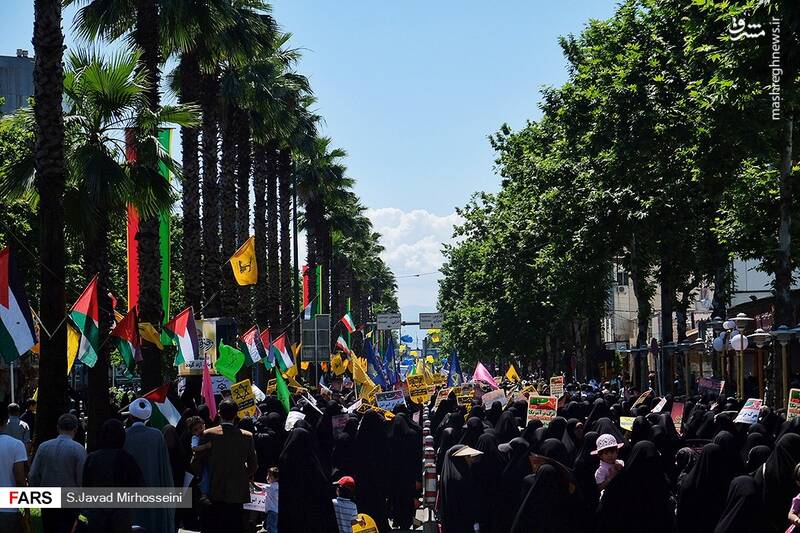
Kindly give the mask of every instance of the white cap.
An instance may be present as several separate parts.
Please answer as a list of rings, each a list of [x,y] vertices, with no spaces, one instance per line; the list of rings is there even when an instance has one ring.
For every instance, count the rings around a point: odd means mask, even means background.
[[[596,444],[596,450],[592,451],[590,455],[596,455],[603,450],[616,447],[616,448],[620,448],[624,446],[624,443],[617,443],[616,439],[613,435],[609,434],[603,434],[598,437]]]
[[[147,420],[151,417],[152,411],[152,407],[149,401],[143,398],[138,398],[132,402],[129,406],[129,411],[132,416],[138,419],[143,420]]]

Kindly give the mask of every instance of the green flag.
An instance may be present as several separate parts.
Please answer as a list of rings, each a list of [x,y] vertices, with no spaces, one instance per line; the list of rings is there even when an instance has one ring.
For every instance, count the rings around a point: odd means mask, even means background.
[[[232,347],[227,345],[220,341],[218,349],[218,355],[215,367],[216,371],[227,378],[232,382],[237,382],[236,375],[243,365],[245,360],[245,355],[240,351]]]
[[[286,383],[283,378],[279,369],[276,369],[276,394],[277,398],[283,405],[288,413],[290,410],[290,394]]]

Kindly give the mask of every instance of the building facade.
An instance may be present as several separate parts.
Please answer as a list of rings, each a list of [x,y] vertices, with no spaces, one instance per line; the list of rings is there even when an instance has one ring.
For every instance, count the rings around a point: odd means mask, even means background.
[[[34,94],[33,83],[34,59],[28,56],[28,50],[18,49],[16,56],[0,56],[0,96],[5,100],[0,109],[0,115],[12,113],[18,109],[28,105],[28,100]]]

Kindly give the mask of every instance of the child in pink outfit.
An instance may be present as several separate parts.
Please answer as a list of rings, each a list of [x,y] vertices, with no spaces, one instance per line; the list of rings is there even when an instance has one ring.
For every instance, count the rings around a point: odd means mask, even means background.
[[[599,490],[603,491],[608,484],[624,466],[624,462],[618,459],[618,450],[625,444],[621,443],[617,443],[616,438],[610,434],[604,434],[597,438],[596,449],[590,453],[599,457],[600,463],[595,475],[595,479]]]

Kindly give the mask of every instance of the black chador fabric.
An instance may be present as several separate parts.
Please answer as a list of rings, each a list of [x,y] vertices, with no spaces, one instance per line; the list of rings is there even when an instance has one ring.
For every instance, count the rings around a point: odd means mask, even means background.
[[[337,529],[332,503],[331,480],[324,471],[318,457],[309,431],[303,428],[295,427],[289,434],[279,459],[280,482],[279,487],[279,506],[278,529],[284,533],[326,533]]]
[[[745,469],[747,474],[751,475],[755,475],[756,471],[765,463],[772,451],[767,445],[759,445],[754,447],[749,451]]]
[[[749,432],[745,440],[745,442],[741,450],[741,461],[746,464],[748,460],[750,450],[755,447],[761,445],[768,445],[769,439],[763,434],[759,432]]]
[[[597,398],[594,402],[592,409],[586,421],[586,426],[593,429],[592,425],[603,418],[611,418],[611,412],[605,400],[601,398]]]
[[[584,435],[582,445],[575,460],[573,470],[573,474],[577,489],[581,496],[584,509],[583,515],[589,520],[594,516],[599,500],[600,494],[595,479],[594,475],[599,465],[599,460],[597,456],[590,453],[595,449],[598,436],[596,432],[590,431]],[[582,530],[590,530],[587,523]]]
[[[545,456],[558,462],[568,468],[569,457],[566,448],[562,442],[562,441],[556,438],[548,438],[543,442],[538,451],[539,455]]]
[[[509,410],[503,413],[495,426],[495,433],[500,444],[510,442],[513,438],[521,436],[516,422],[515,417],[513,412]]]
[[[764,525],[763,504],[755,481],[751,476],[737,476],[731,483],[727,496],[727,500],[722,515],[713,532],[718,533],[751,533],[763,530]]]
[[[689,533],[705,533],[712,530],[718,521],[724,507],[729,483],[733,477],[732,466],[727,463],[725,455],[722,449],[719,445],[711,443],[705,445],[694,467],[683,480],[678,493],[678,503],[676,519],[676,526],[679,531]]]
[[[648,440],[652,440],[652,428],[650,424],[644,416],[638,416],[633,420],[632,429],[630,440],[632,446],[641,441]]]
[[[562,442],[565,446],[571,462],[573,461],[578,452],[580,443],[576,431],[580,422],[577,418],[569,418],[567,422],[566,430],[562,438]]]
[[[374,519],[380,531],[388,531],[387,499],[391,480],[388,474],[389,446],[383,417],[375,411],[368,411],[362,418],[356,439],[356,453],[357,459],[355,476],[356,488],[356,501],[359,511],[369,515]]]
[[[608,418],[604,417],[596,421],[590,426],[590,430],[597,432],[598,435],[607,434],[612,434],[618,443],[626,442],[620,428]]]
[[[458,443],[458,433],[452,428],[447,428],[443,430],[440,438],[439,447],[437,452],[436,463],[437,474],[441,475],[445,457],[448,449]]]
[[[332,462],[333,472],[332,479],[336,480],[343,476],[354,476],[357,459],[355,448],[355,441],[357,432],[358,422],[358,418],[349,418],[346,423],[342,433],[335,438],[331,462]]]
[[[745,473],[743,463],[740,452],[740,447],[737,443],[733,434],[726,430],[722,430],[714,437],[712,442],[718,444],[722,449],[729,467],[732,473],[731,478]]]
[[[499,401],[494,401],[486,413],[486,419],[492,426],[496,425],[499,419],[502,414],[502,407]]]
[[[442,533],[474,533],[474,524],[479,521],[478,487],[466,459],[461,457],[453,457],[453,454],[465,446],[459,444],[450,448],[445,455],[440,491],[440,508],[442,528]]]
[[[772,531],[779,532],[785,530],[787,523],[787,515],[793,497],[797,494],[798,488],[793,477],[793,470],[800,461],[800,435],[793,433],[786,433],[778,440],[774,449],[764,465],[756,471],[755,480],[765,506],[762,523],[762,531],[768,532]]]
[[[498,531],[508,531],[521,502],[523,481],[524,477],[532,473],[529,457],[529,443],[524,439],[518,437],[513,439],[508,443],[511,449],[507,457],[507,462],[501,476],[500,484],[498,488],[499,498],[497,511]]]
[[[555,533],[575,530],[576,509],[572,507],[567,482],[554,466],[548,465],[542,465],[535,474],[531,474],[525,478],[526,484],[530,487],[525,496],[516,515],[510,531],[514,533],[522,533],[534,531],[538,533]]]
[[[539,420],[529,420],[526,425],[520,436],[526,440],[532,445],[537,440],[536,437],[537,430],[543,427],[543,423]],[[543,433],[543,429],[540,433]]]
[[[653,533],[668,533],[672,531],[673,519],[668,481],[663,471],[661,459],[655,445],[648,441],[641,441],[633,447],[625,467],[607,486],[602,496],[596,517],[596,528],[599,533],[638,533],[644,530]]]
[[[471,468],[473,476],[478,486],[479,495],[478,504],[478,516],[481,533],[500,533],[496,518],[499,501],[498,490],[502,471],[505,465],[505,459],[499,451],[496,437],[491,433],[484,433],[477,441],[475,449],[484,453],[477,457]]]
[[[390,453],[389,474],[391,481],[389,485],[389,495],[394,526],[403,529],[410,529],[412,524],[415,510],[414,503],[417,495],[416,484],[421,481],[422,470],[420,466],[422,462],[422,443],[420,435],[409,425],[405,414],[399,414],[392,420],[389,437],[389,449]]]
[[[465,428],[459,443],[474,448],[480,435],[483,433],[484,427],[482,420],[477,417],[472,417],[467,420]]]

